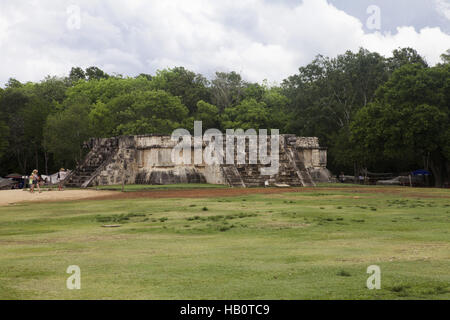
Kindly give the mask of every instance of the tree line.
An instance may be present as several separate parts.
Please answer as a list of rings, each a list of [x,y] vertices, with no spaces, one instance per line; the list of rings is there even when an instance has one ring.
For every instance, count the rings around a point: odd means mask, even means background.
[[[62,167],[73,168],[84,156],[82,145],[88,138],[143,134],[169,134],[177,128],[193,129],[194,120],[202,120],[204,128],[233,129],[279,129],[281,133],[320,137],[321,145],[329,148],[329,167],[332,171],[353,173],[365,168],[377,172],[402,172],[422,168],[432,171],[437,186],[441,186],[449,178],[450,140],[449,112],[450,100],[450,50],[442,55],[442,63],[431,66],[412,48],[394,50],[392,57],[387,58],[377,53],[362,49],[357,52],[348,52],[333,58],[319,56],[277,86],[269,85],[267,81],[260,83],[246,82],[237,72],[216,72],[214,79],[208,79],[202,75],[181,67],[161,70],[152,75],[143,73],[136,77],[108,74],[95,66],[85,69],[74,67],[66,77],[49,76],[37,83],[22,83],[12,78],[0,90],[0,177],[12,172],[26,173],[36,168],[45,173],[51,173]]]

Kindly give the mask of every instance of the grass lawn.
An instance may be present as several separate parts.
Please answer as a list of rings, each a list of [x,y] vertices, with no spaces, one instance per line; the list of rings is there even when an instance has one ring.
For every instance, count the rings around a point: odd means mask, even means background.
[[[334,190],[322,187],[306,192],[200,199],[139,199],[20,204],[0,207],[0,299],[450,299],[450,191],[433,189],[388,188],[358,189],[354,187]],[[66,289],[67,269],[71,264],[81,267],[81,290]],[[381,290],[366,289],[367,269],[371,264],[381,267]],[[102,225],[122,225],[117,228],[103,228]]]

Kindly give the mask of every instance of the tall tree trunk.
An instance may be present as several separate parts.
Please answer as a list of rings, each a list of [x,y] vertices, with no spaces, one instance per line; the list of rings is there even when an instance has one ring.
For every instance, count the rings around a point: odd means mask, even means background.
[[[430,167],[433,174],[434,182],[435,180],[435,187],[439,188],[443,186],[444,180],[444,176],[443,178],[444,173],[443,162],[441,161],[437,161],[432,159],[430,162]]]
[[[35,153],[36,168],[39,172],[39,165],[38,150],[36,146]]]
[[[27,159],[24,153],[23,155],[23,159],[21,159],[21,153],[19,149],[16,149],[15,151],[17,159],[17,161],[19,165],[20,169],[23,172],[21,173],[26,173],[27,167]]]
[[[48,154],[45,150],[44,154],[45,164],[45,172],[47,176],[49,175],[48,172]]]

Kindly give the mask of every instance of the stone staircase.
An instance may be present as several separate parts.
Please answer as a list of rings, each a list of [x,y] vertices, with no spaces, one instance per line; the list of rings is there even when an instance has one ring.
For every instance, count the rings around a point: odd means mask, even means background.
[[[225,165],[221,167],[225,178],[230,186],[233,187],[245,187],[245,185],[240,174],[235,165]]]
[[[113,139],[92,139],[87,145],[95,145],[90,151],[85,158],[85,161],[74,170],[66,179],[64,183],[66,187],[86,188],[100,171],[105,166],[111,161],[113,156],[118,151],[117,141]],[[101,143],[94,144],[94,140],[99,140]]]
[[[299,185],[307,187],[316,186],[308,170],[308,169],[305,168],[304,163],[299,157],[297,152],[295,152],[295,149],[288,147],[286,151],[286,156],[290,158],[290,161],[295,172],[293,175],[295,174],[297,175],[299,179],[301,184]]]
[[[261,170],[265,165],[259,163],[257,164],[249,164],[248,157],[248,146],[246,146],[246,156],[247,154],[246,164],[230,165],[223,165],[222,168],[224,175],[229,185],[233,187],[264,187],[267,181],[270,186],[277,185],[287,185],[295,187],[302,186],[313,186],[315,185],[308,171],[299,157],[294,144],[289,142],[289,137],[280,136],[279,169],[278,174],[271,176],[262,175]],[[270,141],[268,141],[268,147],[270,151]]]
[[[257,164],[247,164],[243,165],[237,165],[237,170],[239,173],[244,184],[244,186],[249,187],[261,187],[265,185],[265,181],[269,180],[270,176],[265,176],[261,175],[260,170],[260,168],[264,166],[263,165]]]

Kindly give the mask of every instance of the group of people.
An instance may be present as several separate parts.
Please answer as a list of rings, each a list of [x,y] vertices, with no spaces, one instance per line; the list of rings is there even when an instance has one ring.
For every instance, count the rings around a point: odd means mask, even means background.
[[[30,191],[32,194],[34,191],[35,187],[37,187],[40,194],[42,192],[40,188],[43,182],[41,177],[38,173],[38,171],[36,168],[31,174],[29,177],[29,181]]]
[[[37,169],[35,169],[31,174],[29,177],[29,182],[30,192],[34,194],[35,187],[37,187],[39,193],[41,193],[41,187],[44,183],[44,178],[43,180]],[[61,168],[57,175],[58,188],[59,192],[63,190],[63,183],[67,175],[66,169],[62,168]]]

